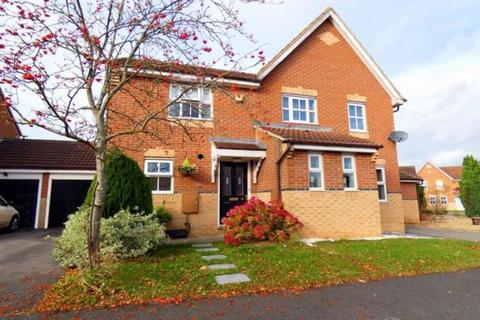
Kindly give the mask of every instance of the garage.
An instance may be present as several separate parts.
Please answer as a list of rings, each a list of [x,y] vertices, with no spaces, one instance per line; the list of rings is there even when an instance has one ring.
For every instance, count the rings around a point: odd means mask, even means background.
[[[91,179],[79,180],[55,179],[51,179],[51,190],[48,220],[48,228],[57,227],[61,227],[67,221],[68,215],[76,211],[78,207],[82,205],[91,183]]]
[[[24,229],[33,228],[45,228],[62,227],[70,214],[76,211],[83,202],[88,190],[95,172],[95,157],[93,151],[86,145],[73,141],[24,139],[0,139],[0,195],[13,204],[20,214],[20,227]]]
[[[0,180],[0,195],[6,200],[13,205],[13,207],[20,213],[20,219],[19,228],[26,229],[35,228],[35,224],[39,199],[39,190],[40,180],[31,178],[19,179],[7,179],[8,176]]]

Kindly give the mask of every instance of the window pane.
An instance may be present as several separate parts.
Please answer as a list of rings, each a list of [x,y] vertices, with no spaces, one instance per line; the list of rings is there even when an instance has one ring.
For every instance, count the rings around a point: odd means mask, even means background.
[[[351,105],[349,105],[349,115],[351,116],[355,116],[355,106]]]
[[[288,121],[290,120],[289,117],[289,110],[287,109],[283,109],[283,119],[284,121]]]
[[[352,163],[352,158],[348,157],[345,157],[344,159],[343,157],[344,169],[351,169],[353,168]]]
[[[360,130],[364,130],[364,124],[363,119],[357,119],[357,129]]]
[[[293,107],[294,109],[298,109],[299,101],[298,99],[292,99]]]
[[[302,110],[306,110],[306,100],[301,99],[303,100],[299,100],[299,108]]]
[[[191,108],[190,104],[186,103],[182,103],[182,107],[181,114],[182,117],[190,117],[191,113]]]
[[[170,89],[170,96],[172,100],[174,100],[179,97],[180,93],[181,92],[179,87],[177,86],[171,86]]]
[[[303,121],[307,121],[307,117],[306,119],[307,116],[305,111],[301,111],[299,112],[300,114],[300,120]]]
[[[386,199],[385,194],[385,186],[383,185],[379,185],[378,188],[378,192],[379,200],[384,200]]]
[[[310,123],[314,123],[316,122],[315,119],[315,114],[314,112],[310,112],[309,115],[309,121]]]
[[[170,169],[171,163],[169,162],[160,162],[160,172],[163,173],[170,173]]]
[[[377,169],[376,172],[377,178],[377,182],[383,182],[383,176],[382,171],[381,169]]]
[[[169,111],[169,115],[173,117],[177,117],[180,116],[180,112],[181,104],[179,103],[175,103],[171,105],[170,104]]]
[[[293,111],[293,120],[298,120],[296,121],[300,120],[300,112],[298,111]]]
[[[315,111],[315,101],[313,100],[309,100],[309,110],[311,111]]]
[[[191,117],[194,118],[199,118],[200,116],[199,104],[197,103],[192,103],[191,106]]]
[[[159,171],[159,166],[157,162],[148,162],[147,165],[147,173],[158,173]]]
[[[209,88],[203,88],[203,91],[202,102],[209,103],[211,102],[211,89]]]
[[[199,88],[191,88],[185,93],[184,97],[185,99],[194,100],[200,100],[199,93]]]
[[[363,117],[363,107],[361,106],[356,106],[356,116],[359,117]]]
[[[321,180],[321,173],[319,172],[310,172],[310,188],[320,188],[322,187]]]
[[[158,177],[159,186],[158,191],[170,191],[171,189],[171,178],[169,177]]]
[[[355,187],[354,174],[352,173],[344,173],[344,187],[347,188],[353,188]]]
[[[288,108],[289,103],[288,102],[289,98],[288,100],[288,97],[284,97],[286,96],[282,97],[282,108]]]
[[[310,156],[310,168],[317,169],[319,169],[320,168],[319,157],[320,156]]]
[[[156,177],[147,177],[148,181],[149,182],[151,191],[157,191],[157,184],[158,178]]]
[[[211,106],[209,105],[204,104],[202,107],[201,114],[202,118],[205,119],[210,119],[211,117]]]
[[[350,129],[357,129],[356,120],[355,118],[350,118],[349,123],[350,121]]]

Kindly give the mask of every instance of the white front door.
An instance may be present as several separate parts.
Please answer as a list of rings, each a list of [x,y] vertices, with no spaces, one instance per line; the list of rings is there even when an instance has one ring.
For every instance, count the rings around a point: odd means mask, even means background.
[[[461,197],[456,197],[454,198],[456,209],[459,210],[463,211],[465,210],[460,198]]]

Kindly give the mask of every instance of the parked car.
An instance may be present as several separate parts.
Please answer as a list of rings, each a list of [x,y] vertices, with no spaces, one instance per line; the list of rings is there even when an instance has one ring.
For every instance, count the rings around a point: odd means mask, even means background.
[[[4,229],[6,228],[10,231],[12,232],[17,230],[19,226],[19,222],[20,216],[17,210],[8,203],[4,198],[0,196],[0,229]]]

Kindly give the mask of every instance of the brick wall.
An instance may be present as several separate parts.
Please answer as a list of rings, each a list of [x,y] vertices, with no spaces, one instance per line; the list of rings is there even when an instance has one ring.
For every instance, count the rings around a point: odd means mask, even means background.
[[[409,183],[403,182],[402,181],[401,186],[402,199],[407,200],[417,200],[417,184],[415,183]]]
[[[405,231],[404,221],[403,204],[402,195],[399,193],[388,193],[388,202],[380,202],[380,208],[382,231],[385,232],[404,233]]]
[[[285,208],[297,216],[304,225],[304,228],[300,231],[299,235],[303,237],[332,238],[337,239],[379,236],[381,234],[380,213],[376,191],[355,191],[351,192],[341,191],[322,192],[296,191],[283,191],[283,199],[285,204]]]
[[[418,201],[416,200],[403,200],[403,205],[404,219],[405,223],[412,224],[419,223],[420,221],[419,210]]]
[[[0,96],[0,137],[11,138],[18,138],[20,135],[15,124],[8,111],[4,102]]]

